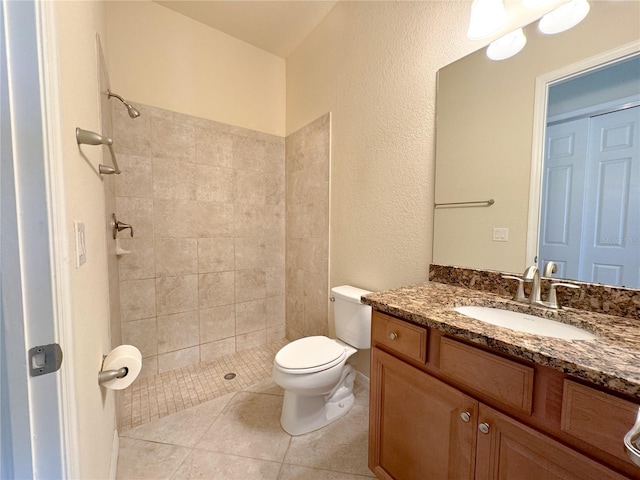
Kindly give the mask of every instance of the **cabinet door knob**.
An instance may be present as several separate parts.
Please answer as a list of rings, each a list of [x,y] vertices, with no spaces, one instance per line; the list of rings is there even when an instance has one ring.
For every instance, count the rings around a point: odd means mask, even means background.
[[[396,340],[398,336],[397,333],[393,332],[392,331],[389,335],[389,339],[392,340]]]
[[[463,412],[461,413],[460,414],[460,418],[461,418],[463,422],[467,423],[470,421],[471,415],[469,412]]]
[[[487,423],[482,423],[478,425],[478,427],[479,431],[484,434],[488,434],[489,432],[489,424]]]

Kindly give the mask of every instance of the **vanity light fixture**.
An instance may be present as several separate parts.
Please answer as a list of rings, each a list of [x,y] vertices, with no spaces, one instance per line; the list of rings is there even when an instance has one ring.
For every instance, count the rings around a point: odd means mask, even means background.
[[[525,36],[522,28],[518,28],[491,43],[487,49],[487,56],[493,60],[503,60],[513,56],[522,50],[526,43],[526,36]]]
[[[538,25],[541,32],[547,34],[556,34],[567,30],[579,24],[587,15],[590,9],[590,6],[587,0],[573,0],[564,4],[543,16]]]
[[[507,14],[504,5],[503,0],[474,0],[471,6],[471,11],[469,28],[467,33],[467,37],[472,40],[476,40],[484,38],[497,32],[506,24],[507,18]]]

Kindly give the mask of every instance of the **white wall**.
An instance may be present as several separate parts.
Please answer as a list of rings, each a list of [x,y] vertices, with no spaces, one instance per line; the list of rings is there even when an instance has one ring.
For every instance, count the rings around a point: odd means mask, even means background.
[[[110,81],[114,91],[131,101],[275,135],[283,136],[285,129],[285,60],[150,1],[134,2],[107,2],[109,36],[108,43]]]
[[[102,364],[102,355],[110,352],[108,292],[108,279],[106,257],[103,186],[101,177],[97,173],[97,164],[103,163],[100,148],[91,146],[83,146],[79,149],[75,139],[75,127],[100,132],[100,125],[96,33],[106,36],[106,19],[103,2],[70,1],[55,3],[57,37],[59,56],[61,127],[63,134],[63,154],[69,239],[74,239],[73,220],[85,222],[87,262],[78,269],[72,267],[71,276],[73,301],[73,351],[76,392],[80,474],[82,478],[105,478],[109,476],[115,420],[114,393],[98,387],[97,374]],[[68,246],[68,255],[75,260],[75,245],[71,242]]]

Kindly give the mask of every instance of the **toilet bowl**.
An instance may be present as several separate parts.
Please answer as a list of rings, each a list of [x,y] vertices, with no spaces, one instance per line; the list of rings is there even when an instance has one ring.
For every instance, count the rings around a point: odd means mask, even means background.
[[[310,336],[292,342],[282,348],[275,356],[272,376],[273,380],[285,390],[281,419],[282,428],[291,435],[299,435],[324,427],[347,413],[354,404],[353,387],[357,371],[347,362],[359,349],[370,348],[371,307],[360,303],[360,297],[371,292],[350,286],[332,288],[332,297],[335,301],[334,308],[337,340],[322,336]]]

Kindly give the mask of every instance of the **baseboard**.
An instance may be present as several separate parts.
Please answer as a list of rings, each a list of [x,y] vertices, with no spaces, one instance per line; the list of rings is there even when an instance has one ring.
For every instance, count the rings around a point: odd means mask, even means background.
[[[358,371],[356,373],[356,383],[368,389],[369,389],[370,385],[370,381],[369,377],[365,376],[365,375]]]
[[[112,447],[111,457],[109,471],[109,480],[116,480],[118,462],[119,444],[119,437],[117,429],[114,429],[114,434],[113,438]]]

